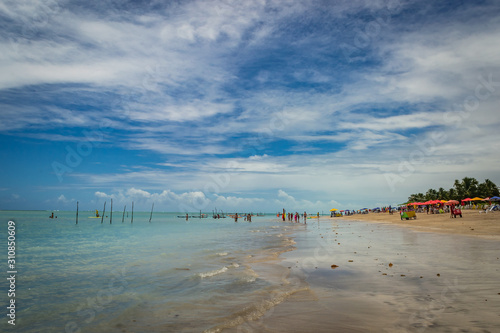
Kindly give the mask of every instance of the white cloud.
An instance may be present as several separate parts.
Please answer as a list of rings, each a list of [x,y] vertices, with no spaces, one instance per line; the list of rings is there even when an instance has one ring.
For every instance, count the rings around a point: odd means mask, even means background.
[[[131,188],[127,190],[126,195],[131,197],[142,198],[150,198],[151,196],[152,195],[148,192],[140,189]]]
[[[95,194],[96,197],[101,198],[106,198],[109,196],[105,193],[100,191],[96,191]]]
[[[292,196],[291,196],[284,191],[280,189],[278,191],[278,196],[279,198],[283,198],[285,200],[293,202],[295,201],[295,198]]]

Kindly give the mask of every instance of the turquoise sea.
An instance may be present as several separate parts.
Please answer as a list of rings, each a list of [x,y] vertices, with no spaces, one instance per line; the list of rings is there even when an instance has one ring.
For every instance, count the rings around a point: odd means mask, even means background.
[[[75,224],[75,212],[55,212],[57,218],[49,219],[50,211],[0,211],[3,276],[7,277],[7,233],[9,220],[15,221],[16,231],[16,323],[15,328],[2,319],[2,331],[33,332],[217,332],[227,327],[233,327],[248,319],[256,318],[294,292],[295,286],[283,284],[282,268],[277,259],[280,253],[293,249],[292,231],[301,225],[282,222],[274,216],[254,216],[251,223],[241,219],[236,223],[230,218],[215,220],[211,218],[195,219],[176,218],[181,213],[154,213],[150,224],[150,213],[134,213],[133,224],[128,216],[122,224],[122,212],[114,212],[111,225],[108,218],[101,219],[89,218],[94,212],[79,212],[79,223]],[[8,304],[8,281],[2,277],[2,304]]]

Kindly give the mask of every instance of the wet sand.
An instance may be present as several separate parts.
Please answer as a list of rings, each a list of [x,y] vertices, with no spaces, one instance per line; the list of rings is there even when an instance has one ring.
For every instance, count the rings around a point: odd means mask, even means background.
[[[478,210],[464,210],[462,212],[462,218],[450,218],[450,214],[435,214],[417,213],[417,219],[401,220],[398,212],[391,215],[387,213],[379,213],[359,214],[342,217],[342,219],[367,221],[368,222],[388,223],[412,228],[419,231],[446,233],[467,235],[486,236],[491,238],[500,239],[500,212],[496,211],[492,212],[484,213]],[[335,220],[340,218],[331,218]]]
[[[424,226],[400,221],[398,215],[393,215],[394,221],[375,220],[382,223],[375,223],[346,218],[322,218],[318,221],[309,220],[304,232],[297,232],[295,239],[297,250],[283,254],[284,261],[280,263],[290,271],[285,283],[299,286],[305,281],[309,287],[292,295],[285,301],[270,309],[261,317],[222,332],[500,332],[500,240],[470,236],[475,235],[490,235],[485,229],[490,222],[489,217],[479,221],[469,212],[461,218],[451,220],[448,216],[433,216],[428,219],[417,217],[417,222],[428,220]],[[491,218],[498,218],[500,214],[492,213]],[[402,223],[413,228],[400,227]],[[494,225],[488,230],[497,230]],[[424,230],[441,232],[420,232]],[[448,228],[447,223],[455,225]]]

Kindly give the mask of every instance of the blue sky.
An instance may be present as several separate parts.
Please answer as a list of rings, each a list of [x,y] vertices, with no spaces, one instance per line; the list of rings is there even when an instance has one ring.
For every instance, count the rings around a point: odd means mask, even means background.
[[[148,210],[153,201],[160,211],[210,211],[216,207],[228,211],[321,210],[370,207],[404,202],[411,193],[424,192],[430,188],[451,187],[454,180],[468,176],[500,183],[499,152],[500,46],[500,4],[496,1],[179,1],[103,1],[97,2],[49,1],[0,2],[0,75],[0,209],[75,209],[77,199],[83,209],[97,209],[112,198],[117,207],[134,202],[138,210]]]

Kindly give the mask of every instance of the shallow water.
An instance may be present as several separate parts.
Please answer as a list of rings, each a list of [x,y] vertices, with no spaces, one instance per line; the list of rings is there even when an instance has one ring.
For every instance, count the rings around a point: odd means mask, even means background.
[[[240,326],[237,330],[226,330],[229,332],[425,332],[500,332],[500,242],[481,238],[419,232],[384,224],[325,219],[319,223],[315,221],[308,224],[306,233],[298,233],[295,239],[297,250],[283,255],[286,259],[283,263],[291,272],[290,280],[306,281],[311,290],[296,295],[273,309],[260,319]],[[332,270],[331,264],[339,266]]]
[[[90,219],[92,212],[80,212],[79,223],[75,225],[75,212],[56,212],[58,219],[48,219],[49,212],[4,212],[0,213],[1,228],[2,262],[7,262],[7,221],[16,221],[16,327],[2,323],[3,329],[19,332],[209,332],[236,325],[245,318],[255,318],[274,305],[265,302],[271,292],[284,298],[294,289],[281,284],[281,279],[266,278],[266,269],[276,272],[284,269],[276,264],[278,255],[293,248],[293,241],[287,236],[296,226],[279,222],[271,217],[254,217],[252,223],[228,219],[178,219],[174,213],[155,213],[149,224],[149,213],[134,213],[134,222],[130,224],[130,216],[122,223],[122,213],[114,212],[112,225],[106,217],[101,225],[100,219]],[[3,283],[2,301],[7,304],[8,285]]]

